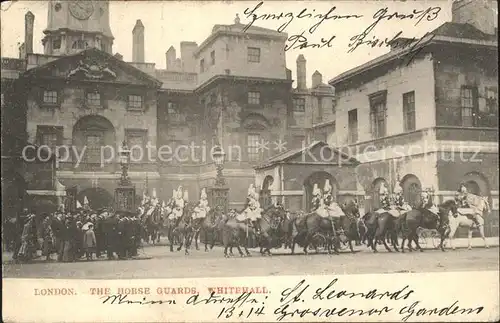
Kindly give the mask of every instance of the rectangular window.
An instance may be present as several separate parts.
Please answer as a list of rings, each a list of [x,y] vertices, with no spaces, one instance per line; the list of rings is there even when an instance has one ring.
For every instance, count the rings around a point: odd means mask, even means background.
[[[386,136],[386,100],[387,92],[385,91],[373,94],[369,97],[370,103],[370,110],[371,128],[372,138],[380,138]]]
[[[43,94],[43,102],[44,104],[55,105],[58,103],[58,92],[54,90],[45,90]]]
[[[474,120],[477,104],[477,88],[471,87],[461,86],[461,114],[462,126],[467,127],[473,127],[475,124]]]
[[[294,98],[293,111],[294,112],[305,112],[305,99],[303,98],[296,98],[295,100]]]
[[[85,153],[85,159],[86,163],[91,164],[101,164],[101,148],[104,142],[104,134],[99,131],[93,131],[85,134],[85,142],[86,146]]]
[[[348,141],[351,145],[351,143],[356,143],[358,140],[358,122],[357,109],[353,109],[348,112]]]
[[[413,131],[416,129],[415,101],[415,93],[416,92],[412,91],[403,94],[403,106],[404,128],[404,132]]]
[[[100,93],[96,92],[88,92],[86,95],[86,102],[88,106],[101,106],[101,97]]]
[[[248,92],[248,102],[249,104],[258,105],[260,104],[260,92]]]
[[[493,114],[498,112],[498,99],[497,88],[487,87],[486,90],[486,108],[487,112]]]
[[[58,145],[62,144],[62,135],[63,129],[62,127],[52,126],[37,126],[37,141],[39,145],[46,145],[52,148],[53,148]]]
[[[201,59],[200,62],[200,73],[203,73],[205,70],[205,63],[204,59]]]
[[[260,63],[260,48],[250,47],[248,47],[248,62]]]
[[[249,134],[247,138],[247,146],[248,160],[251,162],[259,161],[260,157],[260,136],[257,134]]]
[[[215,51],[216,50],[212,51],[210,57],[211,55],[211,65],[215,65]]]
[[[128,108],[134,110],[142,110],[143,108],[143,100],[142,96],[138,95],[128,95]]]
[[[61,48],[61,39],[62,38],[58,37],[53,40],[52,46],[54,50],[57,50]]]
[[[178,103],[174,102],[168,102],[167,104],[167,108],[168,120],[172,123],[180,123],[184,122],[184,116],[181,112]]]
[[[131,152],[130,157],[131,162],[136,162],[145,160],[148,156],[146,147],[147,141],[147,130],[137,129],[126,129],[126,137],[127,145]]]

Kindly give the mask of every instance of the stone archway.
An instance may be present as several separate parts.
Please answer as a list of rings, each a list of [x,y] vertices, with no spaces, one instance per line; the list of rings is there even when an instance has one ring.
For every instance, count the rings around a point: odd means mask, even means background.
[[[379,177],[374,180],[371,185],[370,189],[372,201],[371,206],[373,211],[379,208],[380,208],[380,198],[379,194],[380,186],[384,183],[388,189],[390,188],[389,184],[385,178],[381,178]]]
[[[466,174],[465,174],[463,178],[463,182],[466,186],[468,191],[469,192],[476,195],[485,196],[489,199],[491,194],[490,191],[490,186],[488,181],[486,177],[482,174],[478,172],[471,172]]]
[[[400,182],[400,184],[403,190],[403,194],[405,199],[412,208],[415,208],[419,206],[421,201],[421,194],[422,188],[421,183],[417,176],[413,174],[406,174]]]
[[[72,134],[73,146],[75,146],[80,154],[84,152],[81,166],[86,166],[92,168],[99,167],[101,166],[101,150],[103,146],[110,146],[114,148],[116,145],[116,136],[114,126],[109,120],[102,116],[96,115],[90,115],[80,118],[74,125]],[[102,151],[110,155],[106,156],[102,156],[107,161],[109,157],[113,157],[112,153],[109,149],[105,149]]]
[[[332,187],[332,196],[334,201],[337,201],[338,189],[338,184],[335,178],[330,173],[323,171],[319,171],[313,173],[306,178],[303,184],[304,188],[305,196],[305,201],[304,205],[306,206],[306,211],[309,211],[311,208],[312,196],[312,192],[314,184],[318,184],[319,188],[323,191],[325,185],[326,179],[329,179],[330,183]]]
[[[114,203],[114,198],[109,192],[102,188],[88,188],[81,191],[77,194],[77,199],[83,206],[84,197],[88,197],[87,198],[89,202],[89,205],[92,210],[97,210],[101,208],[106,208],[113,207]]]

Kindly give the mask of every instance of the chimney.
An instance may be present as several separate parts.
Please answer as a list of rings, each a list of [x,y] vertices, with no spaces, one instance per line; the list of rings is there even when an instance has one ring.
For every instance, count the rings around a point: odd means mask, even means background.
[[[322,74],[318,71],[317,70],[313,73],[312,78],[312,88],[316,88],[317,87],[321,84],[322,84]]]
[[[25,16],[25,54],[29,54],[33,53],[33,44],[34,26],[34,22],[35,18],[34,14],[30,11],[28,11]]]
[[[137,20],[132,32],[133,38],[133,46],[132,61],[138,63],[143,63],[145,62],[144,45],[144,29],[145,31],[144,24],[143,26],[141,19]]]
[[[166,53],[166,69],[170,71],[172,71],[176,69],[176,51],[174,47],[172,46],[170,46]]]
[[[186,72],[195,72],[195,68],[196,66],[195,62],[194,53],[197,50],[198,46],[196,42],[192,42],[184,41],[180,43],[181,51],[182,70]]]
[[[498,26],[496,9],[497,7],[497,0],[474,1],[468,0],[455,0],[452,4],[452,22],[463,24],[470,24],[484,33],[492,35],[495,35],[495,30]]]
[[[305,90],[307,89],[306,84],[306,60],[302,53],[297,58],[296,62],[297,66],[297,89],[300,90]]]
[[[23,43],[19,46],[18,50],[19,48],[19,59],[25,59],[26,57],[25,44]]]

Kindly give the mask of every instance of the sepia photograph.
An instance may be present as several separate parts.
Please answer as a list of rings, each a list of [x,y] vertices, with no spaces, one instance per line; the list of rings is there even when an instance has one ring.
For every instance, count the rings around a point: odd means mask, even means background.
[[[1,4],[1,164],[3,320],[11,322],[157,321],[396,321],[494,321],[499,319],[498,2],[494,0],[332,1],[156,1],[54,0],[46,1],[6,1]]]

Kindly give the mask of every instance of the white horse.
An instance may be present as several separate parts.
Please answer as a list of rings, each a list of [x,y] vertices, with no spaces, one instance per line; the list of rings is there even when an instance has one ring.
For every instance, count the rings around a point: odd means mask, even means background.
[[[490,210],[489,204],[486,198],[483,196],[478,204],[474,209],[482,216],[478,217],[479,226],[473,220],[466,216],[458,213],[454,215],[450,214],[449,217],[450,234],[449,232],[450,245],[453,250],[456,248],[453,245],[453,239],[456,232],[459,227],[464,227],[468,228],[468,247],[469,251],[472,247],[471,246],[472,234],[473,230],[478,229],[483,240],[485,248],[489,248],[485,238],[484,231],[484,216],[489,214]]]

